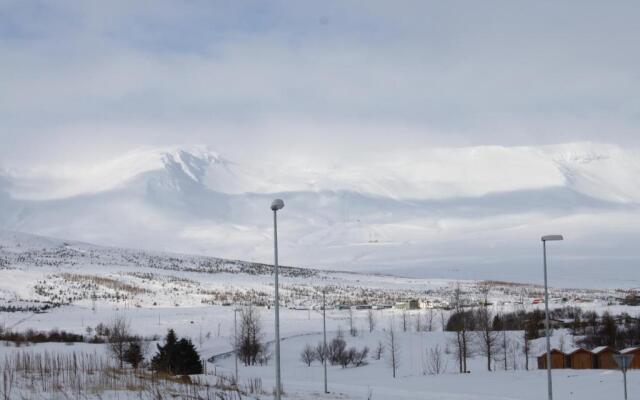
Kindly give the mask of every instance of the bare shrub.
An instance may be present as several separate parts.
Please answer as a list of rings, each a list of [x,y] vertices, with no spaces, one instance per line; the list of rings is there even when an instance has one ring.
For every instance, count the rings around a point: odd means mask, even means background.
[[[434,347],[430,348],[425,351],[425,358],[423,361],[423,374],[436,375],[442,374],[446,371],[448,363],[446,358],[444,352],[438,344]]]
[[[375,349],[373,354],[373,358],[376,360],[380,360],[381,359],[383,354],[384,354],[384,343],[383,345],[382,341],[379,341]]]
[[[359,367],[367,364],[366,360],[369,353],[369,348],[365,346],[362,350],[359,351],[354,348],[350,349],[351,362],[355,367]]]
[[[315,349],[315,353],[316,359],[321,362],[320,363],[324,364],[327,352],[327,349],[325,349],[324,342],[320,341],[316,346]]]
[[[309,344],[306,344],[300,354],[300,360],[308,366],[310,367],[312,363],[316,360],[316,352],[314,348]]]

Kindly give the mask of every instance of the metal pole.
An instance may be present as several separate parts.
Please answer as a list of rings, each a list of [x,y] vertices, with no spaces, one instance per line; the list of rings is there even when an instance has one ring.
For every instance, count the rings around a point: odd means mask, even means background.
[[[281,385],[280,362],[280,343],[279,320],[279,290],[278,275],[279,271],[278,262],[277,228],[277,211],[274,210],[274,261],[275,285],[275,341],[276,363],[276,383],[275,400],[281,400]]]
[[[236,385],[238,385],[238,352],[237,331],[237,315],[238,309],[234,309],[234,344],[235,364],[235,377]]]
[[[547,352],[546,357],[548,385],[548,400],[553,400],[552,384],[551,363],[551,352],[549,330],[550,326],[549,315],[549,298],[548,294],[547,271],[547,264],[546,245],[546,241],[543,240],[543,248],[544,270],[545,301],[545,325],[546,347]]]
[[[324,390],[325,394],[328,394],[327,373],[327,353],[326,330],[326,299],[325,295],[326,291],[323,289],[323,354],[324,376]]]
[[[626,368],[623,372],[624,386],[624,399],[627,400],[627,385],[626,372],[627,374]]]

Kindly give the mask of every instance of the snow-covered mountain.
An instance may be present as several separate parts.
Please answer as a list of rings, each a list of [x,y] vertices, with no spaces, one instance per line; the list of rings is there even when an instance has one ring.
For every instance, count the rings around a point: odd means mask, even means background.
[[[293,157],[272,165],[234,162],[205,147],[180,147],[135,151],[112,160],[92,165],[36,166],[28,170],[5,170],[0,176],[0,228],[89,241],[103,244],[197,253],[267,262],[271,255],[271,216],[268,207],[272,197],[282,197],[287,205],[281,213],[281,244],[287,263],[416,273],[417,269],[438,275],[461,277],[499,277],[538,264],[538,238],[542,233],[563,232],[569,240],[558,249],[567,265],[597,272],[602,265],[626,267],[636,261],[634,238],[640,228],[640,153],[636,150],[589,142],[539,147],[511,147],[491,146],[449,149],[424,149],[402,154],[390,153],[368,161],[352,162],[301,163]]]

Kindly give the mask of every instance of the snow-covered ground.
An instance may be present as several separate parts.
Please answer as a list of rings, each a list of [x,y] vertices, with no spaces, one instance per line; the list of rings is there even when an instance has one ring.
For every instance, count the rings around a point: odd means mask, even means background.
[[[320,315],[301,311],[286,310],[282,315],[283,332],[282,353],[282,375],[287,398],[298,399],[424,399],[531,400],[543,398],[546,394],[546,373],[538,370],[534,355],[543,349],[543,340],[537,340],[532,346],[529,371],[524,371],[524,357],[518,349],[515,358],[508,360],[508,370],[504,370],[502,360],[495,362],[496,372],[487,372],[485,358],[477,353],[469,360],[469,374],[458,374],[454,353],[444,353],[446,371],[439,375],[430,375],[425,371],[426,351],[438,345],[443,349],[452,350],[452,335],[438,331],[430,332],[402,332],[398,315],[394,315],[397,332],[400,364],[397,377],[393,378],[386,352],[379,361],[369,357],[366,366],[345,368],[328,365],[329,394],[323,394],[323,369],[318,361],[308,368],[298,357],[306,343],[314,345],[322,340]],[[92,313],[82,308],[73,307],[33,317],[19,323],[15,327],[47,328],[54,326],[80,331],[83,323],[89,325],[117,314],[129,318],[135,331],[141,333],[162,333],[169,327],[175,328],[179,334],[191,337],[204,355],[224,353],[230,349],[234,313],[228,308],[218,307],[207,310],[199,308],[181,310],[165,309],[155,311],[135,310],[101,310],[91,319]],[[556,399],[601,399],[621,393],[622,375],[616,371],[603,371],[555,370],[553,374]],[[359,333],[356,337],[349,336],[345,312],[331,311],[328,316],[328,338],[332,339],[340,327],[349,346],[368,346],[373,351],[379,342],[387,343],[386,331],[395,311],[378,311],[376,315],[378,325],[371,334],[366,327],[365,313],[356,316]],[[0,346],[0,357],[17,352],[84,353],[106,355],[104,345],[77,344],[73,345],[45,344],[26,347]],[[258,377],[267,391],[274,386],[274,363],[264,366],[244,366],[240,362],[239,379],[241,386]],[[234,357],[218,359],[208,367],[209,372],[225,376],[234,374]],[[640,372],[633,371],[628,375],[631,399],[640,391]],[[273,314],[265,310],[261,315],[266,332],[272,332]],[[521,332],[509,332],[508,340],[517,347]],[[557,331],[554,337],[554,346],[558,345],[560,336],[568,337],[568,332]],[[212,335],[199,341],[200,329]],[[208,379],[213,384],[217,378],[209,375]],[[268,399],[268,394],[259,398]],[[517,369],[513,370],[514,360]]]
[[[283,306],[281,316],[283,379],[288,399],[324,398],[329,399],[540,399],[546,394],[546,375],[537,369],[535,355],[543,350],[542,340],[534,341],[530,353],[530,371],[524,371],[525,360],[522,351],[522,332],[508,332],[509,351],[506,371],[500,358],[494,362],[495,372],[486,372],[486,361],[481,354],[471,355],[468,374],[458,374],[450,334],[442,332],[442,320],[449,313],[441,309],[408,311],[408,332],[401,328],[402,311],[397,309],[373,310],[376,327],[369,333],[366,310],[355,310],[353,315],[358,334],[352,338],[349,333],[349,310],[338,309],[339,304],[389,304],[414,298],[430,304],[445,306],[455,287],[461,287],[470,302],[480,300],[479,283],[471,280],[414,279],[284,267],[282,271]],[[81,334],[101,323],[108,323],[118,316],[130,321],[132,332],[146,337],[163,336],[170,327],[181,336],[190,337],[205,359],[230,352],[233,333],[235,305],[250,302],[257,304],[266,341],[273,341],[272,270],[266,265],[194,256],[104,247],[14,233],[3,232],[0,236],[0,305],[15,308],[16,312],[0,312],[0,326],[14,331],[59,329]],[[328,290],[327,328],[329,341],[339,332],[343,332],[349,347],[369,346],[371,353],[365,366],[342,368],[334,365],[328,368],[330,394],[323,394],[321,365],[316,361],[310,368],[300,361],[300,352],[306,344],[316,345],[321,339],[322,315],[319,307],[322,289]],[[556,397],[563,399],[601,399],[621,391],[621,373],[614,371],[588,371],[563,370],[554,372]],[[552,292],[552,307],[571,305],[601,311],[637,313],[636,308],[617,304],[626,291],[554,288]],[[540,286],[494,282],[489,297],[495,312],[539,307]],[[83,344],[44,344],[16,347],[10,343],[0,347],[0,358],[23,352],[70,354],[94,354],[107,357],[104,345]],[[398,336],[400,365],[396,379],[392,377],[387,354],[379,360],[370,357],[379,343],[385,343],[392,322]],[[268,366],[240,366],[239,375],[241,386],[258,377],[267,393],[274,385],[272,361]],[[429,375],[425,369],[426,351],[440,345],[447,367],[443,374]],[[233,374],[235,360],[231,357],[218,357],[208,364],[208,373],[226,376]],[[570,347],[573,339],[568,332],[560,330],[553,335],[554,345]],[[415,332],[416,319],[422,318],[423,327],[430,312],[433,319],[433,332]],[[631,398],[640,391],[640,375],[633,371],[629,377]],[[218,378],[208,374],[203,381],[214,385]]]

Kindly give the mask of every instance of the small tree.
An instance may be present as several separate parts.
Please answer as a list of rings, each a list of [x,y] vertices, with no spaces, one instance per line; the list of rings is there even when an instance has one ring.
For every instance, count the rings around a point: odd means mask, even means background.
[[[158,345],[158,353],[152,358],[152,368],[157,371],[166,372],[175,375],[202,374],[202,363],[199,355],[190,339],[183,338],[177,341],[177,336],[173,330],[170,329],[165,339],[165,346]]]
[[[523,336],[523,344],[522,348],[523,354],[525,358],[525,369],[529,371],[529,363],[530,345],[530,341],[526,331],[525,329]]]
[[[152,359],[152,370],[174,373],[177,367],[177,353],[176,349],[178,340],[175,332],[173,329],[169,329],[165,338],[165,342],[164,346],[157,345],[158,352],[156,354]]]
[[[344,354],[346,351],[346,343],[344,339],[340,336],[336,336],[329,344],[327,347],[327,355],[329,362],[333,365],[337,365],[341,363],[345,356]]]
[[[433,308],[429,308],[427,311],[425,319],[426,319],[426,330],[430,332],[433,331],[433,324],[434,316],[434,312]]]
[[[427,349],[425,353],[426,358],[423,365],[423,370],[425,374],[433,375],[437,375],[441,374],[445,372],[447,367],[447,362],[444,353],[439,345],[436,345],[435,347]]]
[[[144,361],[144,356],[142,346],[139,341],[131,341],[128,345],[125,355],[125,361],[131,365],[136,370],[140,364]]]
[[[129,322],[123,317],[116,317],[112,322],[108,330],[108,348],[110,352],[119,362],[121,370],[124,367],[125,357],[128,347],[128,343],[131,337]]]
[[[195,346],[190,339],[183,338],[179,340],[176,347],[177,355],[177,365],[175,373],[180,375],[201,374],[203,370],[202,362]]]
[[[384,344],[381,342],[383,341],[379,341],[374,351],[373,357],[375,360],[379,360],[381,359],[383,354],[384,354]]]
[[[316,360],[316,352],[313,347],[309,344],[306,344],[300,354],[300,360],[310,367],[312,363]]]
[[[236,338],[235,349],[239,357],[245,365],[254,365],[262,360],[267,353],[267,347],[263,339],[262,326],[258,310],[251,305],[244,308],[241,313],[240,322],[240,329],[239,336]]]
[[[479,347],[480,353],[486,357],[486,364],[488,372],[492,370],[492,360],[495,359],[498,345],[499,334],[494,330],[493,315],[487,306],[483,305],[476,311],[476,320],[478,324],[479,331],[477,333]],[[503,331],[504,334],[507,331]]]
[[[369,309],[367,313],[367,320],[370,334],[374,330],[376,322],[375,320],[375,316],[373,310]]]
[[[362,350],[358,351],[354,348],[351,356],[351,360],[352,364],[356,367],[359,367],[367,364],[367,363],[366,359],[369,353],[369,348],[365,346]]]
[[[393,319],[390,323],[389,328],[387,332],[387,338],[388,358],[388,362],[392,370],[392,374],[394,379],[396,376],[396,372],[399,367],[400,363],[399,356],[399,349],[397,341],[397,336],[395,330]]]
[[[315,356],[318,361],[323,364],[324,364],[326,356],[327,350],[328,349],[325,349],[324,343],[321,341],[316,345],[315,350]]]
[[[349,322],[349,332],[352,337],[358,336],[357,335],[357,329],[355,326],[354,316],[354,312],[353,308],[349,308],[348,312]]]
[[[401,314],[402,320],[402,324],[403,332],[406,332],[408,327],[408,313],[406,309],[403,309]]]

